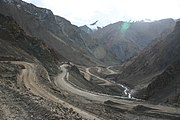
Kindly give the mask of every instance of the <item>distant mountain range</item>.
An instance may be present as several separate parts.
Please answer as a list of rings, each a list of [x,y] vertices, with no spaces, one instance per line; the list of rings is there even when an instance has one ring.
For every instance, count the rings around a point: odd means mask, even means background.
[[[121,63],[127,60],[136,55],[153,41],[155,41],[155,38],[163,37],[168,34],[173,30],[175,25],[175,21],[172,19],[163,19],[165,20],[161,20],[153,22],[125,22],[121,21],[113,24],[108,25],[102,28],[98,28],[98,30],[93,31],[88,28],[88,26],[82,26],[81,29],[86,32],[94,39],[96,39],[96,44],[100,45],[98,46],[104,48],[107,54],[102,60],[103,61],[113,61],[116,63]],[[94,45],[91,49],[95,49],[98,47]]]
[[[54,15],[50,10],[43,8],[39,8],[31,4],[26,3],[20,0],[12,0],[14,1],[6,0],[0,0],[0,13],[5,15],[12,16],[21,27],[27,34],[41,39],[51,48],[69,60],[75,62],[79,64],[89,65],[102,64],[118,64],[123,62],[127,60],[136,55],[153,40],[158,37],[164,32],[168,34],[173,28],[175,24],[175,21],[171,19],[162,20],[154,22],[138,22],[125,24],[127,23],[121,21],[107,26],[103,28],[98,28],[98,30],[93,32],[91,29],[85,26],[78,28],[77,26],[73,25],[67,20],[61,17]],[[129,28],[124,32],[121,27],[124,25],[129,25]],[[104,52],[102,54],[98,52]]]

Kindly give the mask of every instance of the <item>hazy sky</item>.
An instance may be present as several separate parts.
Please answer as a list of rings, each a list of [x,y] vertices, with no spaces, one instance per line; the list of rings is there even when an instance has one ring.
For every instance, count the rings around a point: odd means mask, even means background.
[[[102,26],[104,26],[110,23],[112,23],[123,20],[129,21],[130,20],[137,20],[148,19],[155,20],[167,18],[173,18],[175,19],[180,18],[179,14],[180,10],[180,0],[24,0],[24,1],[32,3],[40,7],[44,7],[52,10],[54,14],[61,16],[69,20],[73,24],[80,26],[86,24],[90,24],[96,21],[97,20],[99,20],[97,24],[97,25]]]

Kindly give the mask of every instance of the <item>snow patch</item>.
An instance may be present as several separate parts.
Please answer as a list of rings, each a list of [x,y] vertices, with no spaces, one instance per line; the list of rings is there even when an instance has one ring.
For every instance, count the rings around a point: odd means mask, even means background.
[[[98,30],[98,26],[96,25],[87,25],[90,29],[94,31]]]
[[[19,10],[21,7],[21,5],[18,4],[17,7]]]
[[[45,11],[47,15],[49,12],[48,10]]]

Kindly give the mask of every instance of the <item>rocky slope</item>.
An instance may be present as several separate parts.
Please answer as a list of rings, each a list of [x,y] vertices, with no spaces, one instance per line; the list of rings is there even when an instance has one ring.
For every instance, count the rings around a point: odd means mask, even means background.
[[[100,28],[96,31],[88,33],[101,44],[99,44],[99,47],[104,48],[106,52],[106,56],[102,59],[105,59],[105,61],[113,61],[117,62],[121,63],[127,60],[136,55],[144,48],[149,44],[156,38],[159,37],[163,37],[170,33],[173,29],[175,25],[175,21],[172,19],[163,19],[165,20],[161,20],[153,22],[142,22],[144,21],[136,22],[125,22],[121,21],[113,24],[108,25],[102,28]],[[85,30],[85,27],[83,27],[84,29],[81,30]],[[87,31],[87,26],[86,29],[85,31]]]
[[[138,89],[147,87],[147,91],[146,95],[147,95],[149,99],[154,98],[153,96],[156,96],[163,95],[165,96],[161,96],[163,100],[167,97],[174,94],[173,87],[177,84],[179,84],[179,75],[178,77],[179,70],[180,50],[180,40],[179,42],[180,36],[180,21],[177,21],[174,29],[173,32],[168,35],[165,39],[161,40],[157,43],[156,44],[151,46],[146,49],[138,56],[126,63],[121,67],[121,74],[117,75],[116,79],[118,83],[119,82],[122,82],[127,83]],[[168,92],[166,93],[168,94],[160,94],[164,92],[164,93]],[[157,93],[155,92],[158,91]]]
[[[111,94],[120,95],[125,93],[123,87],[119,88],[114,85],[110,86],[106,85],[99,86],[102,81],[102,78],[92,76],[89,83],[81,72],[85,72],[88,65],[93,65],[98,62],[97,58],[106,63],[114,63],[118,60],[115,56],[112,51],[108,51],[109,49],[104,42],[90,36],[85,32],[81,31],[78,27],[73,25],[65,19],[58,16],[53,15],[51,11],[46,9],[35,7],[34,5],[25,3],[20,0],[0,0],[0,13],[12,16],[12,17],[5,16],[0,14],[0,100],[0,118],[9,120],[16,119],[49,119],[86,120],[85,118],[124,119],[165,119],[179,119],[179,114],[175,108],[166,106],[157,106],[141,101],[121,99],[117,96],[108,96]],[[166,33],[168,34],[171,29],[169,29],[161,35],[162,42],[157,39],[158,43],[150,46],[137,57],[131,60],[122,68],[123,72],[117,76],[117,82],[125,82],[135,87],[142,84],[144,89],[139,92],[143,92],[138,97],[158,102],[171,101],[179,102],[179,97],[178,86],[173,86],[179,84],[179,54],[180,48],[179,44],[180,22],[177,22],[176,26],[173,32],[166,37]],[[72,61],[81,65],[80,69],[84,70],[80,72],[76,66],[71,66],[63,64],[64,61]],[[87,92],[87,90],[105,93],[109,95],[104,95],[100,93],[94,94]],[[61,81],[65,81],[60,87],[56,85]],[[127,26],[120,31],[125,34]],[[65,89],[65,87],[73,85],[76,86]],[[103,101],[108,98],[115,101]],[[174,91],[175,87],[175,96],[171,95]],[[156,76],[156,73],[162,73],[160,74]],[[131,44],[127,49],[131,48]],[[111,82],[104,80],[108,83]],[[67,62],[69,65],[71,62]],[[78,92],[84,94],[78,94]]]
[[[26,3],[20,0],[0,0],[0,13],[5,15],[12,16],[15,20],[22,28],[28,35],[36,37],[43,40],[48,46],[53,49],[59,54],[63,56],[69,60],[74,62],[78,64],[89,65],[94,65],[97,63],[114,64],[121,63],[134,56],[155,38],[161,35],[162,32],[169,33],[174,26],[175,22],[171,19],[163,20],[150,23],[142,22],[136,22],[132,23],[120,22],[113,24],[107,26],[103,28],[99,28],[96,32],[92,32],[87,26],[83,26],[80,28],[72,24],[67,20],[61,17],[55,15],[49,10],[44,8],[40,8],[28,3]]]
[[[41,39],[51,48],[52,48],[60,54],[69,60],[75,62],[79,64],[91,65],[95,63],[91,61],[95,61],[97,60],[93,60],[93,54],[86,48],[85,39],[81,34],[86,34],[85,32],[81,31],[78,27],[73,25],[67,20],[61,17],[54,15],[50,10],[43,8],[39,8],[35,6],[32,4],[27,3],[20,0],[0,0],[0,13],[5,15],[12,16],[15,20],[22,28],[27,34]],[[92,38],[89,38],[87,41]]]
[[[0,115],[1,119],[5,120],[18,119],[25,120],[38,119],[42,119],[46,120],[53,119],[57,120],[61,119],[70,120],[78,120],[87,119],[81,117],[81,113],[84,111],[89,111],[90,113],[99,114],[103,116],[107,115],[108,119],[111,117],[115,118],[122,115],[116,114],[114,117],[114,114],[107,114],[102,110],[106,108],[101,104],[97,103],[75,94],[75,95],[60,88],[57,88],[51,80],[59,73],[60,73],[59,66],[62,61],[67,61],[66,59],[59,55],[55,53],[53,49],[51,49],[40,39],[28,36],[13,19],[12,17],[8,17],[0,14],[0,51],[1,49],[0,58]],[[81,88],[88,86],[90,90],[98,86],[99,85],[94,85],[83,78],[83,77],[75,66],[70,69],[70,73],[73,78],[72,81],[81,83],[80,86]],[[78,112],[72,107],[66,107],[65,102],[71,103],[72,105],[76,106],[81,110]],[[55,99],[51,96],[55,96],[60,99]],[[62,103],[58,102],[62,100],[66,101]],[[94,110],[95,106],[98,109]],[[51,79],[47,76],[50,75]],[[81,80],[77,79],[81,78]]]
[[[0,115],[1,119],[5,120],[16,119],[26,120],[37,119],[42,119],[46,120],[51,119],[81,119],[78,113],[74,112],[73,109],[69,109],[61,105],[43,98],[35,95],[30,92],[30,87],[28,90],[20,80],[22,72],[26,72],[25,66],[12,63],[15,61],[27,62],[30,64],[36,64],[38,71],[34,71],[34,73],[38,74],[39,82],[44,85],[48,85],[48,88],[53,86],[48,82],[47,76],[46,69],[51,76],[55,76],[58,72],[59,62],[67,60],[61,56],[56,54],[53,49],[50,49],[42,40],[32,37],[28,36],[13,19],[12,17],[6,17],[0,14],[0,48],[1,52],[0,53]],[[34,76],[29,75],[30,78]]]
[[[153,82],[150,83],[147,87],[144,93],[143,93],[145,98],[143,99],[145,99],[158,102],[178,103],[180,103],[180,60],[176,61],[174,63],[167,67],[165,71],[161,74],[153,78]]]
[[[44,66],[48,69],[50,73],[53,73],[58,67],[59,62],[64,60],[66,59],[59,55],[54,51],[55,50],[49,48],[42,40],[28,36],[26,34],[20,27],[13,19],[12,17],[5,17],[2,15],[0,15],[0,30],[1,48],[2,52],[1,53],[1,60],[21,60],[31,62],[38,62]]]
[[[93,30],[86,25],[82,26],[80,26],[80,29],[89,34],[93,32]]]

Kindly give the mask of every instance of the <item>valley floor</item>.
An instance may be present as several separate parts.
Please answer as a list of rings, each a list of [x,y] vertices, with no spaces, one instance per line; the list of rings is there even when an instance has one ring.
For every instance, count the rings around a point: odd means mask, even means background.
[[[25,90],[34,95],[30,96],[33,100],[37,97],[44,100],[48,101],[53,104],[54,103],[62,106],[67,109],[68,113],[72,113],[68,119],[97,119],[95,120],[102,119],[116,119],[121,120],[144,119],[148,120],[157,119],[161,120],[162,119],[170,119],[174,120],[176,119],[180,119],[180,108],[170,106],[162,105],[156,105],[150,104],[145,101],[136,99],[128,98],[127,95],[123,97],[115,95],[110,95],[93,91],[87,90],[71,82],[70,77],[70,73],[67,69],[73,65],[67,64],[62,64],[60,67],[61,72],[59,74],[54,80],[51,80],[46,70],[42,68],[38,65],[33,63],[29,63],[20,61],[14,61],[10,63],[19,66],[24,66],[21,71],[17,77],[17,82],[20,90]],[[98,86],[110,86],[116,83],[114,83],[98,76],[98,74],[93,74],[90,69],[94,69],[94,72],[100,73],[103,70],[99,67],[91,68],[86,68],[82,66],[78,68],[81,69],[81,73],[84,73],[85,76],[94,77],[100,81]],[[3,116],[10,116],[6,119],[14,118],[8,114],[12,113],[6,110],[10,110],[4,107],[1,103],[1,111],[3,111]],[[59,115],[57,108],[49,110],[52,112],[56,112],[57,116],[62,117],[62,115]],[[115,73],[108,67],[106,72],[111,74]],[[42,81],[42,76],[46,83]],[[88,79],[91,80],[93,79]],[[47,108],[49,107],[44,107]]]

